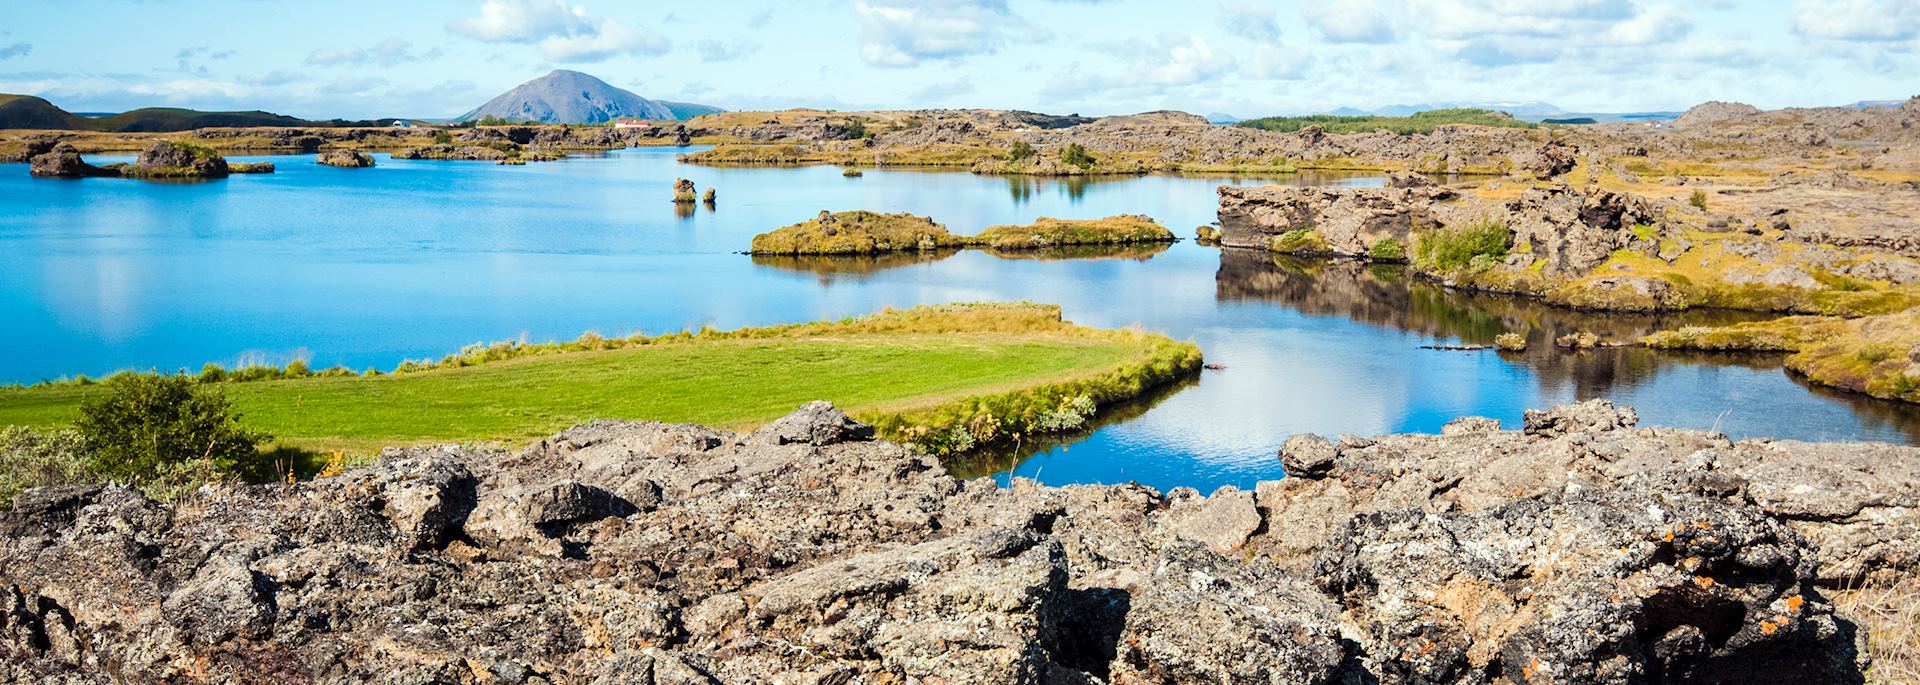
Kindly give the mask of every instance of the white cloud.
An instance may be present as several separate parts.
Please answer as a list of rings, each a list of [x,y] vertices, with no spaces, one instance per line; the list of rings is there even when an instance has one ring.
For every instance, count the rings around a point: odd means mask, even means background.
[[[455,20],[447,28],[454,33],[487,42],[537,44],[543,56],[552,60],[566,62],[596,62],[620,55],[658,55],[671,48],[671,42],[663,35],[629,27],[615,19],[593,15],[584,6],[567,4],[564,0],[484,0],[479,15]]]
[[[1865,41],[1901,41],[1920,37],[1920,4],[1910,0],[1796,0],[1793,7],[1795,31],[1803,36],[1831,39]]]
[[[1221,5],[1221,24],[1229,33],[1255,41],[1269,41],[1278,40],[1281,34],[1281,29],[1276,11],[1272,6],[1248,0],[1230,0]]]
[[[695,46],[702,60],[708,62],[723,62],[735,60],[758,51],[760,46],[744,40],[725,41],[711,38],[699,41]]]
[[[410,42],[397,38],[390,38],[372,46],[355,48],[322,49],[311,52],[304,62],[310,66],[331,66],[372,64],[385,67],[389,67],[404,63],[434,59],[442,54],[438,48],[422,53],[415,53]]]
[[[1361,43],[1378,44],[1392,41],[1396,34],[1392,18],[1394,9],[1381,0],[1303,0],[1300,8],[1304,18],[1331,43]]]
[[[1010,14],[1004,0],[949,0],[942,2],[919,2],[915,0],[868,0],[854,3],[861,25],[860,38],[862,59],[872,65],[887,67],[912,67],[926,60],[953,59],[995,51],[1003,41],[1003,30],[1018,23]]]
[[[1159,43],[1166,56],[1163,61],[1144,72],[1150,80],[1161,85],[1174,86],[1188,85],[1212,79],[1222,74],[1233,66],[1233,59],[1224,53],[1217,52],[1203,39],[1196,35],[1181,36],[1171,34],[1160,36]]]
[[[1313,61],[1312,54],[1306,50],[1280,43],[1256,46],[1252,68],[1245,73],[1251,78],[1266,80],[1289,80],[1302,78]]]

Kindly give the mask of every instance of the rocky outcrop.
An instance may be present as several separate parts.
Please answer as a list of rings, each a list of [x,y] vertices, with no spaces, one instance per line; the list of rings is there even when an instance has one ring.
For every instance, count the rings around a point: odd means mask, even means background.
[[[95,166],[85,162],[76,148],[64,141],[30,148],[30,175],[35,177],[52,178],[77,178],[118,175],[110,170]]]
[[[1529,189],[1503,207],[1505,225],[1513,234],[1515,243],[1532,246],[1532,260],[1542,260],[1549,274],[1566,276],[1586,273],[1603,262],[1634,238],[1632,231],[1636,225],[1652,225],[1661,222],[1662,215],[1652,204],[1643,199],[1596,188],[1577,189],[1564,183]]]
[[[1636,429],[1631,413],[1595,402],[1528,415],[1525,432],[1503,432],[1489,419],[1459,420],[1441,435],[1289,441],[1290,478],[1243,491],[1159,493],[1137,485],[1052,487],[955,480],[922,453],[884,442],[831,406],[817,403],[747,435],[684,425],[600,422],[567,430],[514,455],[452,447],[387,451],[377,465],[306,483],[211,487],[168,506],[121,486],[30,490],[0,515],[0,679],[29,682],[858,683],[1133,683],[1860,682],[1852,635],[1815,586],[1876,570],[1913,568],[1920,452],[1889,446],[1734,443],[1712,433]]]
[[[375,166],[375,160],[371,155],[355,150],[347,150],[343,149],[323,152],[316,157],[316,164],[344,168],[363,168]]]
[[[201,179],[224,178],[231,172],[225,158],[210,148],[195,144],[177,141],[161,141],[154,143],[141,153],[133,164],[123,169],[124,175],[137,178],[158,179]]]
[[[1391,239],[1405,246],[1416,229],[1438,227],[1435,204],[1458,197],[1452,190],[1432,185],[1421,185],[1404,180],[1389,188],[1341,188],[1274,186],[1249,187],[1227,186],[1218,187],[1220,240],[1224,246],[1272,248],[1287,234],[1311,231],[1322,249],[1303,251],[1348,255],[1365,255],[1378,241]]]
[[[482,145],[464,145],[438,144],[395,151],[390,156],[394,159],[421,160],[442,160],[487,161],[500,162],[506,160],[519,150],[519,146],[510,143],[492,146]]]
[[[1716,101],[1710,101],[1692,107],[1675,120],[1674,126],[1680,128],[1698,127],[1739,120],[1761,114],[1762,109],[1743,103]]]

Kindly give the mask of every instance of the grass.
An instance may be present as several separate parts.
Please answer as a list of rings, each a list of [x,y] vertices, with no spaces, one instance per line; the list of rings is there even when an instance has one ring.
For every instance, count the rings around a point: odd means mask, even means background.
[[[1788,352],[1784,366],[1814,383],[1891,400],[1920,402],[1920,366],[1906,353],[1920,344],[1920,308],[1896,314],[1848,319],[1824,316],[1799,316],[1720,327],[1690,327],[1658,332],[1642,339],[1652,348],[1734,351]]]
[[[1173,232],[1146,215],[1118,215],[1097,219],[1060,219],[1043,217],[1031,224],[990,226],[972,239],[994,249],[1027,249],[1069,245],[1102,245],[1169,242],[1177,240]]]
[[[418,370],[373,377],[318,376],[250,382],[219,382],[247,426],[274,434],[280,446],[315,452],[340,450],[367,454],[385,445],[482,441],[523,442],[596,418],[645,419],[746,428],[777,418],[809,400],[825,399],[882,428],[883,434],[940,451],[952,446],[955,427],[978,427],[978,444],[1037,432],[1065,416],[1058,411],[1118,401],[1198,369],[1199,353],[1193,346],[1139,331],[1102,331],[1064,323],[1055,305],[990,304],[923,307],[834,322],[621,339],[586,337],[575,343],[513,346],[499,355],[455,356]],[[54,429],[74,421],[81,401],[101,390],[96,384],[63,383],[0,391],[0,424]]]
[[[754,236],[749,252],[756,255],[812,255],[835,254],[863,255],[898,251],[929,250],[965,246],[969,240],[950,233],[945,227],[929,218],[910,214],[884,214],[866,211],[823,213],[815,218]]]
[[[973,237],[953,234],[930,218],[909,214],[883,214],[866,211],[823,213],[813,219],[754,236],[749,253],[762,256],[789,255],[873,255],[893,252],[928,251],[974,247],[1001,250],[1027,250],[1072,246],[1124,245],[1173,242],[1178,240],[1171,231],[1148,216],[1119,215],[1096,219],[1060,219],[1043,217],[1031,224],[991,226]]]
[[[1295,132],[1310,126],[1320,126],[1327,134],[1362,133],[1385,130],[1401,135],[1432,133],[1440,127],[1450,125],[1471,125],[1508,128],[1536,128],[1536,124],[1518,120],[1504,113],[1482,109],[1457,108],[1426,111],[1403,117],[1318,115],[1256,118],[1237,122],[1237,126],[1267,131]]]
[[[1488,266],[1507,255],[1511,245],[1512,235],[1504,223],[1494,220],[1483,220],[1458,227],[1419,231],[1415,237],[1415,265],[1424,270],[1440,273],[1454,272],[1469,267]]]
[[[1832,592],[1831,596],[1840,613],[1860,626],[1866,635],[1868,655],[1873,659],[1866,678],[1870,685],[1908,685],[1920,682],[1920,576],[1909,575],[1903,578],[1868,581],[1859,587]]]

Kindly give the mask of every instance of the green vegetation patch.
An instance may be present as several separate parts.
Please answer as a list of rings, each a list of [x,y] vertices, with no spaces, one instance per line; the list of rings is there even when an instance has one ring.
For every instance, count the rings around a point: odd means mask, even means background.
[[[1920,309],[1895,314],[1848,319],[1826,316],[1795,316],[1760,322],[1748,322],[1721,327],[1688,327],[1658,332],[1642,339],[1649,347],[1664,349],[1788,352],[1784,366],[1815,383],[1885,399],[1920,402],[1920,363],[1907,352],[1920,345]]]
[[[200,385],[222,389],[249,429],[273,433],[281,447],[310,451],[341,450],[370,453],[385,445],[479,441],[524,442],[594,418],[660,420],[748,428],[783,415],[809,400],[828,399],[893,438],[949,452],[954,444],[932,438],[978,421],[977,443],[1016,438],[1066,421],[1048,411],[1082,407],[1081,395],[1100,406],[1197,370],[1201,356],[1195,346],[1141,331],[1089,329],[1061,321],[1058,306],[1018,303],[918,307],[834,322],[619,338],[590,335],[569,343],[477,345],[438,362],[409,363],[389,375],[312,374],[251,382],[225,381],[236,373],[204,374]],[[0,424],[58,430],[79,418],[82,404],[102,395],[104,384],[64,383],[0,390]]]
[[[927,217],[903,213],[887,214],[866,211],[823,212],[815,218],[754,236],[749,252],[756,255],[875,254],[894,251],[929,250],[966,246],[970,243],[968,238],[951,234],[946,227]]]
[[[1318,115],[1255,118],[1238,122],[1237,126],[1261,130],[1283,132],[1297,132],[1309,126],[1319,126],[1329,134],[1362,133],[1385,130],[1402,135],[1431,133],[1443,125],[1471,125],[1508,128],[1536,128],[1536,124],[1515,119],[1508,114],[1486,109],[1457,108],[1426,111],[1403,117]]]
[[[973,238],[974,242],[996,249],[1028,249],[1080,245],[1103,245],[1174,242],[1178,239],[1171,230],[1149,217],[1142,215],[1117,215],[1098,219],[1060,219],[1045,217],[1027,225],[1002,225],[989,227]]]
[[[1274,252],[1289,254],[1326,254],[1330,252],[1330,246],[1319,232],[1313,229],[1295,229],[1273,237],[1269,243],[1269,249]]]
[[[1415,264],[1425,270],[1437,273],[1450,273],[1466,268],[1482,270],[1508,255],[1513,235],[1502,221],[1487,219],[1462,226],[1422,231],[1415,235]]]

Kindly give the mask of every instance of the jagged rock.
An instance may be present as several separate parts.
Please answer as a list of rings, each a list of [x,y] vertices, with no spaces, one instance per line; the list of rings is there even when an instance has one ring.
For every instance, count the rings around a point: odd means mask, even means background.
[[[745,440],[750,444],[782,445],[795,443],[817,446],[825,446],[847,441],[871,440],[874,435],[874,428],[853,419],[828,402],[814,400],[789,415],[768,424],[748,435]]]
[[[673,187],[674,193],[674,202],[682,204],[689,204],[695,202],[697,198],[697,190],[695,184],[690,180],[682,178],[676,180]]]
[[[158,141],[149,146],[139,155],[134,163],[123,170],[124,175],[131,177],[169,179],[181,178],[200,179],[225,178],[231,171],[225,158],[211,149],[197,145],[174,141]]]
[[[1576,148],[1560,140],[1553,140],[1541,146],[1531,157],[1522,163],[1521,169],[1531,174],[1537,179],[1549,179],[1571,172],[1577,165]]]
[[[1719,101],[1711,101],[1691,107],[1672,124],[1678,128],[1692,128],[1739,120],[1761,114],[1761,110],[1749,104]]]
[[[316,159],[316,164],[344,168],[363,168],[375,166],[375,161],[372,156],[357,150],[340,149],[327,151],[319,154]]]
[[[1173,544],[1154,560],[1152,574],[1132,599],[1113,664],[1113,683],[1220,683],[1272,685],[1334,683],[1346,654],[1340,641],[1336,605],[1302,581],[1257,562],[1242,562],[1213,554],[1196,545]]]
[[[1293,436],[1287,439],[1280,449],[1279,454],[1285,472],[1289,477],[1308,478],[1320,478],[1333,468],[1336,451],[1333,443],[1315,434],[1308,433]]]
[[[1478,512],[1435,514],[1412,509],[1357,516],[1348,522],[1315,563],[1323,588],[1339,596],[1360,634],[1361,663],[1380,683],[1487,682],[1502,674],[1522,674],[1530,682],[1581,683],[1678,682],[1858,682],[1852,643],[1811,583],[1815,567],[1808,550],[1784,525],[1752,509],[1702,497],[1676,496],[1658,499],[1618,494],[1529,500]]]
[[[1166,496],[1137,485],[1045,487],[1030,482],[955,481],[924,453],[880,440],[830,405],[814,404],[746,436],[696,426],[604,421],[572,428],[516,453],[448,447],[388,451],[378,463],[310,483],[211,486],[165,506],[121,486],[28,491],[0,516],[0,680],[31,682],[604,682],[609,683],[1000,682],[1312,683],[1493,682],[1531,672],[1570,682],[1859,682],[1843,623],[1814,589],[1920,564],[1920,448],[1732,441],[1714,433],[1634,428],[1630,410],[1592,403],[1530,414],[1526,431],[1501,431],[1487,420],[1455,422],[1444,435],[1342,436],[1324,473],[1199,495],[1186,488]]]
[[[1432,205],[1455,195],[1444,187],[1430,186],[1391,188],[1247,187],[1222,186],[1217,190],[1220,199],[1218,218],[1223,246],[1271,248],[1276,238],[1292,232],[1313,231],[1329,253],[1364,256],[1375,243],[1386,238],[1410,245],[1410,233],[1417,227],[1439,225]]]
[[[1201,543],[1220,554],[1229,554],[1241,548],[1262,524],[1262,517],[1256,506],[1253,492],[1240,490],[1232,486],[1224,486],[1208,497],[1176,499],[1172,507],[1167,513],[1168,525],[1177,537]]]
[[[84,161],[76,148],[65,142],[57,142],[44,151],[30,156],[30,175],[35,177],[54,178],[77,178],[118,175],[105,169],[88,164]]]
[[[1601,189],[1575,189],[1563,183],[1530,189],[1505,207],[1505,224],[1514,235],[1514,242],[1531,244],[1535,260],[1545,260],[1545,271],[1557,275],[1575,275],[1585,273],[1604,262],[1632,240],[1634,225],[1659,223],[1661,214],[1645,200]]]
[[[1597,399],[1571,405],[1566,405],[1545,410],[1526,410],[1523,414],[1523,433],[1539,437],[1557,437],[1572,432],[1594,432],[1627,429],[1637,425],[1637,413],[1631,408],[1616,408],[1610,400]]]

